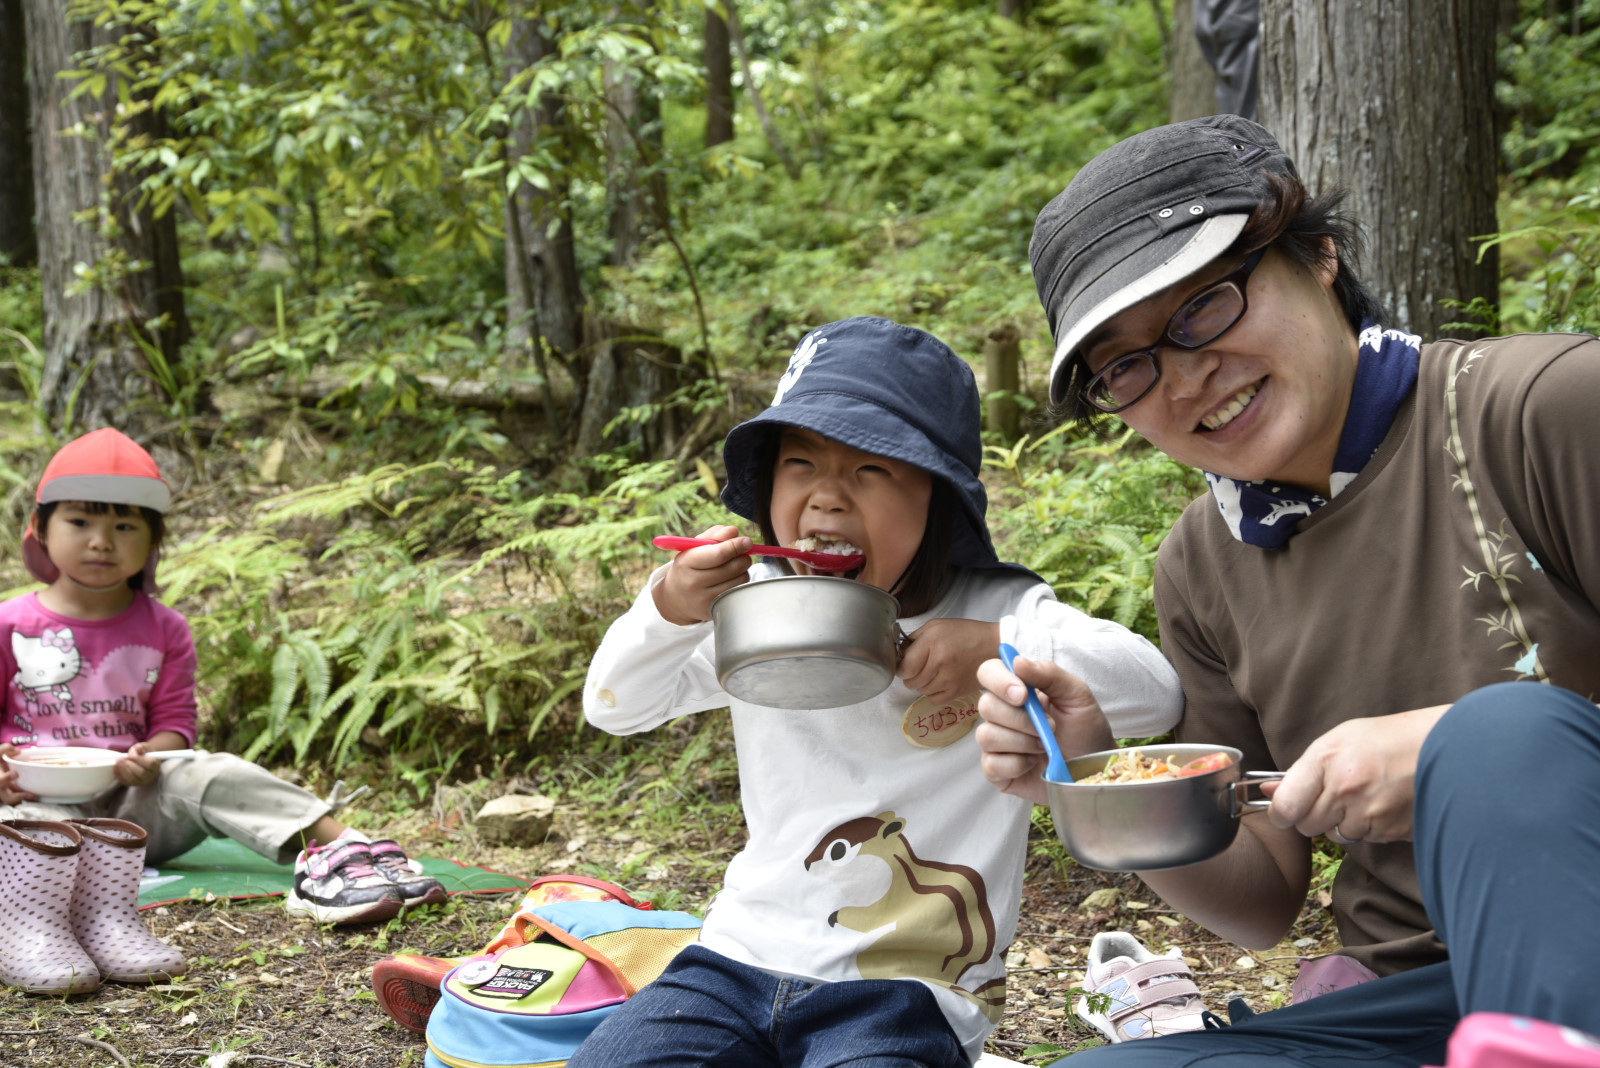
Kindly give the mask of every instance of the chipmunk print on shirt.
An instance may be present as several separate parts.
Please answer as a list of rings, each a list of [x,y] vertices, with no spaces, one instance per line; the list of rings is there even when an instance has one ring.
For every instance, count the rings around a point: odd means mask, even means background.
[[[838,883],[852,903],[833,912],[827,919],[829,927],[843,927],[871,937],[857,952],[855,965],[863,978],[917,978],[945,987],[974,1000],[991,1020],[998,1020],[1004,1005],[1005,981],[1003,975],[970,991],[957,984],[969,969],[990,959],[997,947],[995,924],[982,875],[969,866],[925,860],[916,855],[905,832],[907,822],[890,811],[845,822],[825,833],[805,861],[806,870]]]

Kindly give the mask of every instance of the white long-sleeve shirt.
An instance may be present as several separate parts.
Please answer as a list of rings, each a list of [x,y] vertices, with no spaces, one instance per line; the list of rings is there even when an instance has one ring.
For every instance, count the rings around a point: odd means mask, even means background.
[[[929,748],[928,702],[906,715],[920,695],[895,678],[883,693],[859,704],[826,710],[784,710],[743,703],[721,689],[714,670],[712,624],[675,625],[659,615],[650,592],[663,574],[658,570],[630,608],[608,630],[591,664],[584,691],[584,711],[592,724],[616,735],[645,731],[686,713],[728,707],[732,710],[748,844],[731,862],[705,921],[700,941],[714,951],[773,974],[817,982],[886,977],[920,980],[931,989],[967,1053],[975,1058],[1004,1008],[1005,950],[1015,932],[1031,806],[994,788],[984,777],[970,724],[976,714],[938,732],[958,735],[951,744]],[[1020,570],[961,570],[932,611],[900,621],[908,635],[932,618],[949,617],[1000,623],[1000,636],[1027,658],[1054,661],[1089,683],[1118,737],[1156,735],[1175,726],[1183,707],[1177,675],[1151,643],[1122,627],[1059,603],[1048,586]]]

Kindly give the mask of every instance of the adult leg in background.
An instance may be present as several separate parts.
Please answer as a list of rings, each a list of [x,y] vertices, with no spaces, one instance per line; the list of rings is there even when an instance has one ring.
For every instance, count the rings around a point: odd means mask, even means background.
[[[1237,114],[1252,120],[1256,118],[1259,74],[1259,0],[1192,0],[1194,33],[1202,53],[1215,72],[1218,112]]]
[[[1453,982],[1461,1012],[1492,1011],[1525,1015],[1600,1034],[1600,1005],[1593,993],[1600,952],[1600,772],[1600,708],[1576,694],[1553,686],[1522,682],[1490,686],[1460,699],[1427,736],[1418,765],[1415,827],[1419,880],[1427,913],[1451,952]]]
[[[1300,1004],[1248,1017],[1235,1025],[1217,1030],[1170,1035],[1095,1048],[1056,1063],[1077,1068],[1304,1068],[1406,1068],[1443,1064],[1449,1035],[1458,1021],[1448,962],[1342,989]]]

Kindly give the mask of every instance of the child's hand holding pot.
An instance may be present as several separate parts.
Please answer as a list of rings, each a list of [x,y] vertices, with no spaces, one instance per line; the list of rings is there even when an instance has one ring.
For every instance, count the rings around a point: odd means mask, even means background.
[[[927,696],[932,705],[939,706],[980,690],[977,669],[992,653],[999,640],[999,623],[957,618],[938,618],[926,623],[911,634],[896,673],[911,688]]]

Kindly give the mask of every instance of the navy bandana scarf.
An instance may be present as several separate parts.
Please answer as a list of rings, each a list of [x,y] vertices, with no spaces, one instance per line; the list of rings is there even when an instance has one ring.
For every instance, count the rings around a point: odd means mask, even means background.
[[[1359,334],[1359,360],[1349,409],[1335,457],[1330,483],[1330,497],[1337,496],[1358,474],[1379,448],[1402,404],[1415,385],[1418,373],[1420,337],[1368,323]],[[1263,481],[1244,482],[1206,472],[1212,494],[1233,536],[1246,544],[1269,549],[1281,549],[1296,530],[1300,519],[1326,504],[1330,498],[1293,486]]]

